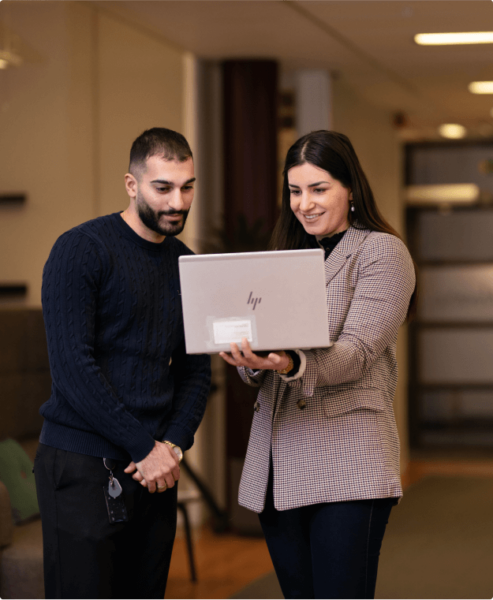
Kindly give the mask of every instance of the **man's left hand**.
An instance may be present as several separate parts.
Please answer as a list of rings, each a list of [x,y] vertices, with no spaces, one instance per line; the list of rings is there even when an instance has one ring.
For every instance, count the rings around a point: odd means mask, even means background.
[[[164,443],[156,441],[153,450],[142,461],[135,463],[132,461],[124,471],[126,473],[133,473],[132,478],[148,489],[150,493],[159,492],[163,492],[174,486],[180,475],[179,462],[178,458],[170,446]]]

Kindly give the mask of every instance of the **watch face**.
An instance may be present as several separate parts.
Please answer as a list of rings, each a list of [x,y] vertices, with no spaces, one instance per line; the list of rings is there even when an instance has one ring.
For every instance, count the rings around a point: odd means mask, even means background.
[[[183,452],[182,451],[178,446],[174,446],[173,449],[173,450],[176,454],[178,456],[179,460],[182,460],[183,456]]]

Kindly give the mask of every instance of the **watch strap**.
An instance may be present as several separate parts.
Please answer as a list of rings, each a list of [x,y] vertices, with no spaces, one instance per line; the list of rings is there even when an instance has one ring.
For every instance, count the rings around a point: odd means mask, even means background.
[[[286,354],[289,360],[288,364],[284,369],[275,371],[279,374],[286,374],[290,372],[293,368],[294,366],[294,362],[290,352],[286,352]]]
[[[171,447],[175,453],[178,456],[179,460],[180,463],[183,458],[183,452],[181,448],[177,445],[167,440],[163,440],[163,444],[164,443]],[[179,452],[177,452],[173,449],[176,448],[177,448]]]

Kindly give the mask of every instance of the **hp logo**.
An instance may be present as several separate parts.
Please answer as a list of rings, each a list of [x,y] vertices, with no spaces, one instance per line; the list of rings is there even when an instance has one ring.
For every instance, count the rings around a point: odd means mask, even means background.
[[[247,304],[252,304],[253,306],[253,310],[255,310],[257,304],[260,304],[262,299],[260,298],[252,298],[253,292],[250,292],[250,295],[248,299]]]

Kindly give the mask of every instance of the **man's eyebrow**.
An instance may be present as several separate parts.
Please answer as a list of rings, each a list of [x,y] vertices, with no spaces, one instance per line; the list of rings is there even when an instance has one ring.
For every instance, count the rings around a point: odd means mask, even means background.
[[[157,183],[165,185],[169,185],[173,186],[175,185],[173,182],[165,180],[159,179],[155,179],[157,180],[152,180],[151,183]],[[183,185],[186,185],[192,183],[196,181],[196,179],[195,177],[186,181]]]

